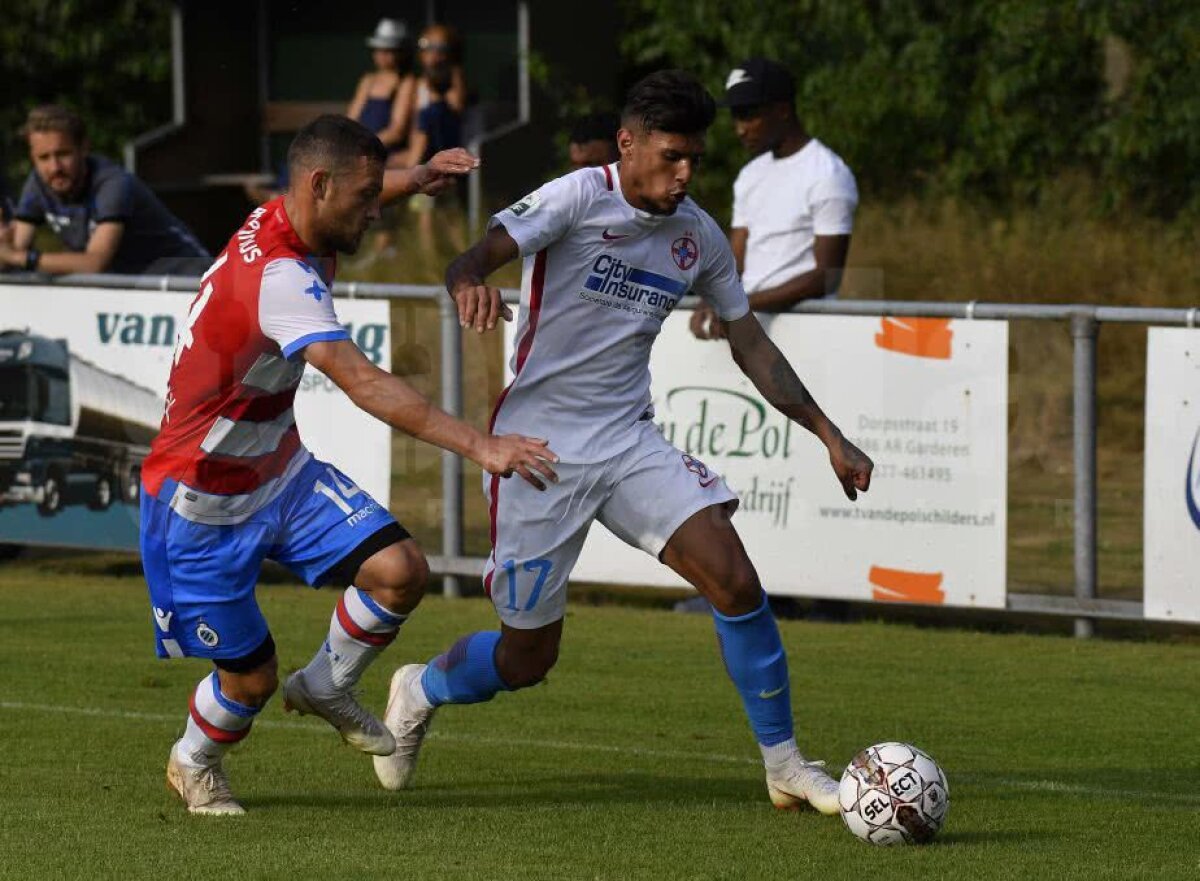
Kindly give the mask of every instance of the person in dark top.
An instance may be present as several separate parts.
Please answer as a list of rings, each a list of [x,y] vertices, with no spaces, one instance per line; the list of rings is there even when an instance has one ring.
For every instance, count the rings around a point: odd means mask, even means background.
[[[425,77],[430,100],[418,113],[416,125],[411,141],[406,167],[414,167],[425,162],[437,152],[462,146],[461,114],[448,99],[453,85],[453,74],[451,65],[443,64],[432,68]]]
[[[34,166],[18,199],[10,242],[0,241],[0,266],[52,274],[84,273],[153,274],[199,274],[211,263],[211,257],[189,229],[165,207],[143,182],[110,160],[89,153],[85,127],[79,116],[62,107],[50,105],[32,109],[23,130]],[[64,245],[65,252],[43,254],[32,245],[37,226],[47,223]]]
[[[356,120],[377,135],[391,154],[405,147],[409,137],[413,115],[412,110],[415,97],[416,79],[409,69],[412,61],[407,28],[402,21],[385,18],[380,20],[372,36],[367,39],[367,45],[372,51],[374,70],[362,75],[346,115]]]
[[[616,141],[617,132],[620,127],[620,121],[615,113],[593,113],[577,118],[573,124],[568,137],[569,160],[574,169],[608,165],[620,159]]]

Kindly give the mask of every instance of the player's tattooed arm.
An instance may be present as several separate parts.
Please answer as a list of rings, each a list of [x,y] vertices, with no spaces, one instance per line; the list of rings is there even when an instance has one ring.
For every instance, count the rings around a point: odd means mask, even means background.
[[[473,327],[480,333],[494,328],[499,317],[510,322],[513,317],[511,309],[503,303],[499,289],[486,284],[487,277],[496,270],[519,256],[518,245],[501,224],[496,224],[474,245],[451,262],[446,271],[446,289],[457,306],[461,328]]]
[[[874,462],[845,437],[819,406],[775,343],[769,338],[752,312],[724,325],[733,358],[743,372],[773,407],[817,436],[828,450],[832,467],[848,498],[855,500],[858,491],[865,491],[869,488]]]

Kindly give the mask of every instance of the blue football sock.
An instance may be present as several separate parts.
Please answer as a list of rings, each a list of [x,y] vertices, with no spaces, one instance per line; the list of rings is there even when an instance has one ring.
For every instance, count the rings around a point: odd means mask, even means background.
[[[447,651],[430,661],[422,677],[422,687],[429,701],[435,706],[446,704],[467,704],[488,701],[498,692],[511,690],[500,676],[495,660],[495,650],[501,636],[499,631],[484,631],[471,634],[460,639]]]
[[[793,729],[787,661],[775,619],[764,593],[762,605],[754,611],[741,616],[728,617],[713,609],[716,631],[726,669],[741,697],[753,731],[760,745],[773,746],[793,738]]]

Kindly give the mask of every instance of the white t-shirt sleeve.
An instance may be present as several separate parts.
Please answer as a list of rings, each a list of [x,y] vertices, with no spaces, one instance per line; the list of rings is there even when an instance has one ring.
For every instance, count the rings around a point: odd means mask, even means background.
[[[299,260],[289,258],[274,260],[265,267],[262,276],[259,300],[259,321],[263,334],[278,343],[285,358],[291,358],[299,353],[308,345],[315,342],[350,339],[350,335],[337,319],[330,290],[313,268]]]
[[[548,182],[516,203],[494,215],[489,222],[489,229],[501,224],[517,244],[522,257],[534,254],[561,238],[574,226],[580,214],[583,203],[582,192],[582,174],[573,173]]]
[[[858,201],[858,193],[855,180],[849,169],[843,165],[838,165],[826,176],[816,182],[810,190],[810,208],[813,220],[813,234],[818,236],[847,235],[852,232],[854,215]]]
[[[711,304],[723,321],[733,321],[742,317],[750,311],[748,299],[737,271],[734,256],[727,240],[715,223],[710,223],[707,237],[707,258],[694,286],[694,292]]]
[[[747,228],[750,224],[751,219],[748,214],[748,208],[745,195],[746,186],[745,175],[745,169],[736,177],[733,187],[733,203],[731,223],[731,228]]]

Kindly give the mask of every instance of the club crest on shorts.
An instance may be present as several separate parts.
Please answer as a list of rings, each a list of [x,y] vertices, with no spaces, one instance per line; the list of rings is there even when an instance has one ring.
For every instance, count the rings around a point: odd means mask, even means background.
[[[210,648],[215,647],[220,641],[219,634],[203,621],[199,621],[195,632],[197,638],[206,646]]]
[[[699,485],[703,488],[708,488],[718,479],[718,475],[710,472],[706,465],[698,459],[688,454],[681,454],[682,461],[687,469],[691,472],[697,475]]]
[[[686,235],[674,240],[671,246],[672,259],[681,270],[687,271],[695,264],[699,256],[698,246],[691,237]]]

